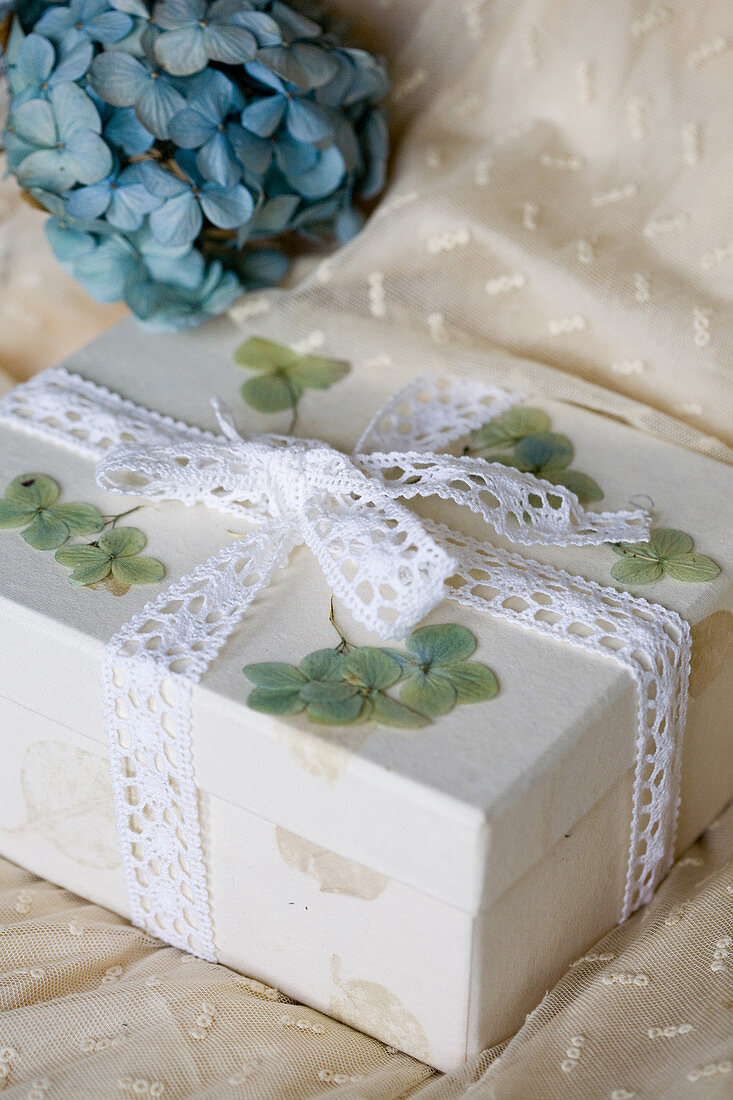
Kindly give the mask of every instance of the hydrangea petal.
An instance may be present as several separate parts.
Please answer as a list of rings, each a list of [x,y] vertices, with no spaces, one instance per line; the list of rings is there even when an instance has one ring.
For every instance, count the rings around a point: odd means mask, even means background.
[[[25,473],[14,478],[7,487],[5,493],[5,499],[18,507],[29,507],[34,511],[40,508],[48,508],[56,502],[60,494],[60,489],[58,483],[48,475],[33,473]]]
[[[317,143],[333,136],[333,126],[326,112],[308,100],[293,98],[287,103],[287,127],[292,136],[298,141],[305,143]]]
[[[151,213],[149,221],[151,231],[158,241],[167,245],[180,245],[193,241],[200,231],[203,223],[201,209],[191,191],[188,189],[182,193],[168,200],[158,209]]]
[[[106,11],[96,16],[87,26],[90,37],[102,43],[110,43],[115,42],[123,38],[133,30],[133,19],[128,15],[119,11]]]
[[[149,557],[131,557],[112,560],[111,568],[113,576],[122,583],[131,584],[137,584],[158,583],[165,575],[165,569],[161,562]]]
[[[235,228],[247,222],[254,210],[254,202],[250,193],[246,188],[240,185],[229,188],[206,188],[202,193],[200,201],[202,209],[210,221],[218,227],[225,229]]]
[[[67,141],[77,132],[87,130],[97,134],[101,133],[101,119],[98,111],[89,95],[75,83],[68,82],[54,86],[51,92],[51,102],[56,120],[58,132],[62,140]]]
[[[129,156],[139,156],[148,151],[154,140],[154,135],[142,125],[132,107],[120,107],[114,109],[104,128],[104,137],[120,148]]]
[[[12,115],[11,118],[15,134],[24,141],[35,147],[49,147],[56,144],[57,138],[56,120],[52,106],[45,100],[37,99],[21,105]]]
[[[32,153],[24,158],[17,171],[18,180],[25,189],[37,187],[50,191],[63,192],[78,182],[77,167],[73,159],[64,152],[56,149],[43,149]]]
[[[241,63],[254,58],[258,48],[257,39],[244,27],[237,24],[212,23],[203,30],[204,47],[208,57],[221,62],[231,64]]]
[[[320,198],[330,194],[338,188],[344,176],[345,168],[343,159],[338,149],[334,145],[323,152],[317,165],[309,171],[301,174],[297,177],[290,175],[289,181],[294,189],[307,198]]]
[[[186,108],[174,115],[169,124],[169,134],[171,139],[177,146],[187,149],[194,149],[198,148],[208,141],[216,131],[216,123],[207,118],[197,109]]]
[[[205,0],[162,0],[155,5],[153,13],[154,21],[165,30],[173,30],[191,23],[196,23],[203,19],[207,12],[207,5]]]
[[[284,96],[275,95],[255,100],[242,110],[241,120],[244,127],[261,137],[270,137],[276,131],[283,119],[287,106],[287,101]]]
[[[54,515],[52,510],[48,509],[42,511],[37,514],[27,529],[21,533],[21,537],[32,547],[39,550],[45,550],[56,549],[66,541],[69,535],[69,530],[65,523]]]
[[[46,79],[50,75],[55,63],[55,51],[49,40],[37,33],[30,33],[22,42],[17,53],[17,58],[11,74],[11,82],[19,81],[18,90],[29,85],[35,85]]]
[[[132,107],[143,93],[150,82],[150,73],[140,61],[127,54],[115,52],[105,52],[98,55],[93,61],[89,71],[89,80],[92,88],[106,102],[119,107]]]
[[[164,31],[155,42],[155,58],[172,75],[189,75],[202,71],[208,63],[208,57],[203,28],[196,26],[186,27],[174,30]]]
[[[169,138],[168,124],[171,118],[186,105],[182,95],[164,78],[150,79],[135,104],[137,116],[144,126],[156,136],[164,140]]]
[[[242,177],[242,167],[234,152],[226,134],[218,131],[199,149],[196,161],[199,170],[204,177],[222,186],[231,187],[237,183]]]
[[[131,556],[139,553],[146,546],[146,538],[142,531],[135,527],[116,527],[109,531],[98,540],[99,547],[107,554],[111,556]]]
[[[67,156],[72,160],[75,167],[76,180],[85,184],[95,183],[107,176],[112,168],[112,156],[110,148],[100,136],[90,131],[78,131],[73,134],[66,144]]]
[[[110,204],[111,194],[109,181],[104,180],[94,184],[78,188],[72,191],[68,197],[67,206],[68,213],[71,217],[81,219],[92,219],[97,218],[104,214]]]

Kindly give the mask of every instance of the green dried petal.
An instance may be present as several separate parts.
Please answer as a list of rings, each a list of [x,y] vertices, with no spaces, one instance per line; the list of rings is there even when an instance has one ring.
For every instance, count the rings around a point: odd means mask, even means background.
[[[418,669],[405,680],[400,691],[400,697],[407,706],[429,718],[434,718],[445,714],[452,709],[457,700],[457,692],[448,678],[425,674],[422,670]]]
[[[327,682],[341,680],[344,655],[332,649],[320,649],[306,656],[300,663],[298,667],[307,679]]]
[[[475,651],[477,644],[475,637],[468,629],[456,624],[441,624],[420,627],[411,634],[406,643],[407,650],[414,658],[417,664],[430,666],[445,665],[468,658]]]
[[[359,693],[360,689],[355,685],[343,681],[333,682],[327,682],[312,680],[305,684],[300,691],[300,696],[306,703],[337,702],[352,698]]]
[[[41,508],[46,508],[53,504],[58,498],[60,491],[58,483],[52,478],[44,474],[28,473],[16,477],[8,486],[5,493],[6,500],[19,507],[27,507],[34,510]]]
[[[574,470],[550,470],[543,475],[554,484],[563,486],[575,494],[582,505],[583,504],[603,499],[604,495],[603,491],[596,481],[588,475]]]
[[[262,662],[245,666],[242,671],[248,679],[257,686],[272,691],[281,690],[299,691],[307,681],[307,677],[295,666],[280,662]]]
[[[264,413],[273,413],[294,408],[299,398],[302,394],[302,387],[285,373],[266,373],[250,379],[241,386],[240,393],[243,399],[255,410]]]
[[[250,693],[247,699],[247,706],[256,711],[267,714],[284,716],[296,714],[305,710],[305,703],[300,699],[298,691],[271,691],[261,687],[255,687]]]
[[[52,509],[39,511],[27,529],[23,532],[21,537],[31,546],[40,550],[46,550],[55,549],[63,544],[69,536],[69,529],[63,521],[56,518]]]
[[[365,646],[354,650],[343,659],[342,672],[344,679],[359,686],[379,690],[390,686],[400,679],[402,674],[402,668],[400,663],[383,651],[373,647]]]
[[[512,446],[528,435],[547,431],[550,426],[550,418],[543,410],[528,408],[514,408],[507,411],[487,424],[472,432],[470,437],[471,449],[478,450],[499,447],[499,448]]]
[[[388,696],[376,691],[370,698],[373,708],[372,717],[380,724],[401,728],[421,728],[428,724],[427,718]]]
[[[33,520],[37,513],[37,509],[29,509],[6,500],[0,500],[0,529],[9,529],[27,525]]]
[[[478,703],[495,698],[499,691],[498,681],[493,671],[487,666],[475,661],[466,661],[453,665],[449,668],[436,670],[433,677],[442,676],[448,678],[456,693],[456,701],[460,704]]]
[[[620,583],[626,585],[646,585],[659,580],[663,573],[662,565],[657,559],[652,560],[635,557],[625,557],[614,565],[611,570],[611,576]]]
[[[662,565],[665,574],[676,580],[686,582],[706,582],[714,580],[721,572],[720,568],[713,560],[706,556],[693,553],[681,553],[665,558]]]
[[[650,553],[656,555],[660,560],[676,555],[689,553],[693,550],[694,540],[690,535],[682,531],[674,529],[659,528],[652,531],[647,545]]]
[[[63,547],[56,552],[55,559],[59,564],[74,569],[68,581],[75,586],[94,584],[106,578],[110,571],[110,561],[108,556],[97,547],[89,545]]]
[[[156,583],[162,580],[165,575],[165,569],[162,563],[151,557],[125,556],[111,560],[111,572],[118,581],[124,584],[139,584]]]
[[[321,724],[334,725],[347,725],[360,719],[364,705],[364,698],[358,693],[346,698],[315,701],[308,701],[307,706],[307,715],[313,721]]]
[[[558,470],[566,468],[574,458],[574,448],[567,436],[552,432],[543,432],[530,435],[521,440],[515,445],[514,454],[519,461],[526,463],[529,468],[538,473],[548,470]]]
[[[533,468],[529,463],[513,455],[490,454],[483,457],[487,463],[496,463],[518,469],[522,472],[531,472]]]
[[[84,535],[100,531],[104,525],[104,520],[102,515],[96,507],[87,504],[73,502],[54,505],[51,511],[56,518],[62,520],[68,528],[70,534]]]
[[[319,390],[327,389],[347,375],[350,370],[350,364],[346,361],[314,356],[304,356],[295,364],[287,368],[287,372],[290,379],[303,388]]]
[[[261,371],[272,371],[291,366],[298,362],[299,355],[286,346],[258,337],[252,337],[240,345],[234,353],[234,359],[240,365],[252,370]]]
[[[127,528],[114,528],[98,539],[98,545],[109,557],[129,557],[137,554],[146,546],[146,538],[142,531],[134,527]]]

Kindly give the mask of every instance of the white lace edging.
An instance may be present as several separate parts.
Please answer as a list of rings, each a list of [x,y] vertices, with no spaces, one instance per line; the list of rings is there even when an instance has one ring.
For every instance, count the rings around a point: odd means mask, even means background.
[[[563,545],[637,540],[648,534],[649,518],[644,512],[587,513],[570,491],[499,464],[435,453],[518,402],[522,397],[471,381],[418,379],[392,398],[370,424],[351,458],[321,442],[270,435],[240,437],[230,418],[220,410],[221,436],[135,405],[112,392],[60,369],[43,373],[0,399],[0,421],[52,440],[96,460],[99,484],[108,491],[205,505],[262,523],[257,530],[222,550],[146,605],[107,645],[102,671],[106,725],[120,847],[132,921],[171,943],[209,959],[216,958],[191,747],[190,693],[257,595],[300,542],[311,548],[332,588],[359,621],[382,637],[401,637],[446,596],[622,664],[637,680],[639,703],[632,827],[622,918],[646,901],[671,864],[675,839],[690,652],[690,627],[674,612],[474,540],[415,516],[401,501],[430,494],[465,505],[515,542]]]

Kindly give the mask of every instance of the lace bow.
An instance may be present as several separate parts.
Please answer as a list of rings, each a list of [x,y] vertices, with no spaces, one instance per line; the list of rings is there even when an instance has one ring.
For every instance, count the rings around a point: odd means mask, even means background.
[[[518,402],[522,396],[470,381],[418,379],[392,398],[374,418],[350,457],[319,441],[271,435],[240,436],[227,411],[217,405],[221,436],[149,412],[63,370],[44,373],[0,401],[0,417],[36,434],[47,435],[96,459],[98,484],[109,491],[212,507],[260,523],[146,605],[106,646],[102,678],[120,847],[132,920],[173,944],[214,959],[215,952],[191,751],[191,692],[256,596],[299,543],[313,551],[331,588],[361,624],[383,637],[401,637],[445,597],[479,608],[580,648],[618,661],[632,673],[639,687],[635,778],[629,861],[622,917],[646,900],[671,863],[677,815],[680,747],[685,718],[690,641],[688,625],[673,612],[474,539],[415,515],[400,501],[432,495],[468,507],[501,535],[522,544],[585,545],[644,538],[650,519],[644,511],[586,513],[572,492],[507,466],[442,453],[451,443]]]

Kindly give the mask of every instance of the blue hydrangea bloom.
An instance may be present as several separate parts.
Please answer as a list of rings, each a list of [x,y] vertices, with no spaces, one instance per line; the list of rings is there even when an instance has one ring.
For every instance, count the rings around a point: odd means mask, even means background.
[[[90,184],[102,179],[112,168],[112,156],[108,146],[101,137],[101,119],[92,101],[77,84],[69,82],[55,86],[50,92],[50,102],[44,99],[31,100],[20,105],[12,114],[12,128],[16,138],[29,151],[18,157],[18,145],[14,150],[14,169],[22,186],[37,187],[53,192],[63,191],[77,183]]]
[[[215,70],[207,70],[192,79],[186,93],[189,106],[174,116],[169,123],[169,132],[172,141],[182,149],[197,149],[196,160],[198,169],[204,177],[222,185],[233,186],[242,178],[243,166],[237,154],[235,142],[241,142],[239,131],[243,128],[227,118],[244,107],[244,98],[240,90],[223,74]]]
[[[57,4],[47,9],[35,25],[35,30],[40,34],[56,42],[72,45],[81,40],[104,43],[112,43],[128,35],[134,26],[131,17],[123,12],[114,10],[108,0],[70,0],[69,4]]]
[[[52,88],[62,83],[77,81],[86,74],[93,55],[93,45],[87,40],[78,42],[66,49],[54,46],[51,41],[37,33],[32,33],[25,37],[18,47],[14,63],[9,73],[9,84],[15,108],[31,99],[49,97]]]
[[[141,178],[141,166],[134,163],[120,172],[117,168],[103,180],[93,184],[76,188],[67,194],[67,212],[71,218],[79,220],[90,220],[104,217],[109,224],[118,229],[132,231],[140,229],[146,216],[162,203],[144,185]]]
[[[181,170],[181,176],[150,162],[140,164],[141,177],[150,194],[162,201],[150,216],[150,228],[153,235],[161,244],[174,246],[191,243],[200,233],[205,215],[212,224],[223,229],[233,229],[248,221],[254,209],[254,201],[249,191],[242,184],[226,187],[205,179],[197,170],[194,158],[179,153],[175,161]]]
[[[108,103],[120,107],[134,107],[136,115],[144,127],[160,139],[170,138],[168,126],[171,118],[186,106],[185,98],[179,90],[178,82],[162,70],[145,59],[141,60],[123,52],[110,51],[99,54],[92,63],[89,74],[90,83],[95,92]]]
[[[379,103],[388,88],[384,64],[366,51],[342,43],[340,30],[306,0],[211,0],[18,0],[5,57],[12,99],[4,137],[8,168],[51,215],[47,234],[58,260],[100,301],[124,300],[145,326],[158,330],[185,328],[225,309],[243,289],[276,284],[288,270],[290,241],[296,237],[321,245],[350,239],[364,224],[360,200],[374,198],[384,186],[388,133]]]
[[[254,58],[258,47],[257,39],[239,18],[244,5],[233,0],[214,0],[213,4],[205,0],[159,0],[154,9],[154,21],[163,32],[157,39],[155,45],[156,60],[169,72],[178,75],[187,75],[199,72],[205,68],[210,60],[231,64],[241,63]]]

